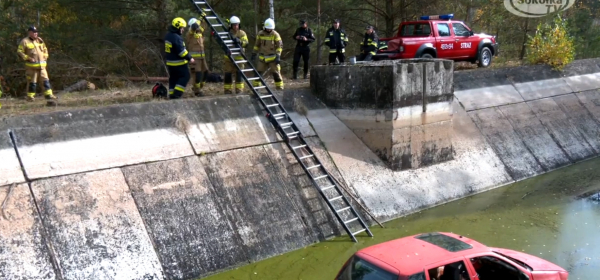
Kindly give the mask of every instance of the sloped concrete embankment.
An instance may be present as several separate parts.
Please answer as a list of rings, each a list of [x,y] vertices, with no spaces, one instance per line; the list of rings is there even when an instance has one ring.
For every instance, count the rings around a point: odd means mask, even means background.
[[[0,217],[0,279],[193,279],[303,247],[326,238],[342,234],[337,222],[284,143],[280,142],[255,100],[248,96],[240,96],[128,105],[3,119],[0,124],[0,202],[5,202],[4,217]],[[339,175],[305,118],[293,113],[317,155],[335,176]]]
[[[453,105],[453,125],[452,144],[454,151],[454,160],[415,170],[395,172],[386,167],[385,163],[365,145],[357,135],[335,116],[341,111],[311,100],[311,92],[295,92],[293,98],[311,105],[306,117],[324,144],[339,170],[371,211],[381,220],[390,220],[429,207],[530,177],[583,160],[597,156],[599,151],[600,131],[600,59],[576,61],[560,73],[545,66],[536,66],[454,72],[455,98]]]

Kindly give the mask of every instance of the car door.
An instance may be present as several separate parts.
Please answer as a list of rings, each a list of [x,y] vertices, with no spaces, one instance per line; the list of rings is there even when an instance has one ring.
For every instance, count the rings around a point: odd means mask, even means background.
[[[453,22],[452,27],[456,44],[455,46],[458,58],[476,58],[477,47],[478,45],[477,37],[471,35],[471,30],[469,29],[463,24],[459,22]]]
[[[452,58],[456,57],[455,51],[456,47],[455,40],[451,32],[449,23],[441,22],[436,23],[436,27],[437,33],[436,40],[437,58]]]
[[[426,278],[428,280],[476,280],[470,276],[475,275],[475,272],[470,269],[467,262],[467,259],[460,257],[456,258],[448,259],[444,261],[436,263],[426,266],[425,270]]]
[[[467,265],[471,267],[471,270],[475,272],[476,278],[472,280],[534,280],[531,274],[527,269],[504,257],[493,253],[484,253],[482,254],[478,254],[467,256]]]

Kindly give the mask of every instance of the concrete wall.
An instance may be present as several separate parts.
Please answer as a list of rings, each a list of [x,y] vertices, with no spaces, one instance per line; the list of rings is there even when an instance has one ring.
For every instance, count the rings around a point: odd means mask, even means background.
[[[453,62],[449,60],[406,60],[384,61],[355,65],[346,65],[333,67],[325,66],[311,66],[311,88],[313,93],[348,127],[393,170],[403,170],[427,166],[453,159],[453,149],[450,137],[452,129],[453,73]]]
[[[255,100],[248,96],[237,96],[166,102],[157,102],[0,119],[0,152],[3,156],[0,167],[0,204],[12,189],[4,212],[6,219],[0,216],[0,279],[192,279],[294,250],[342,233],[341,228],[286,146],[280,142]],[[304,117],[294,114],[311,145],[321,160],[338,178],[342,179]],[[25,172],[21,170],[15,147],[20,156]],[[15,143],[10,140],[9,131],[14,137]]]
[[[193,279],[290,251],[344,233],[286,146],[278,138],[254,99],[247,96],[230,96],[137,104],[0,119],[0,202],[7,202],[0,220],[0,279]],[[452,103],[454,160],[427,167],[405,171],[393,171],[346,125],[308,90],[287,91],[280,97],[319,158],[334,175],[349,185],[350,190],[382,222],[432,206],[533,176],[598,155],[600,147],[600,80],[593,74],[576,75],[575,70],[573,75],[536,83],[528,80],[518,84],[501,77],[488,80],[492,86],[475,91],[461,87]],[[454,80],[465,81],[477,75],[493,77],[494,69],[455,73]],[[574,63],[573,67],[585,72],[598,66],[596,59]],[[527,77],[527,72],[518,68],[506,72],[518,77]],[[548,68],[540,68],[536,75],[550,76]]]

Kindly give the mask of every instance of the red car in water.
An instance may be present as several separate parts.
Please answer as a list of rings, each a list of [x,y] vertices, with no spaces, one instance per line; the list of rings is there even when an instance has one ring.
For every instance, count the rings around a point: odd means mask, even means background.
[[[336,277],[335,280],[568,280],[568,271],[550,262],[532,255],[507,249],[488,247],[474,240],[456,234],[440,232],[436,232],[410,236],[368,247],[357,252],[346,262]]]

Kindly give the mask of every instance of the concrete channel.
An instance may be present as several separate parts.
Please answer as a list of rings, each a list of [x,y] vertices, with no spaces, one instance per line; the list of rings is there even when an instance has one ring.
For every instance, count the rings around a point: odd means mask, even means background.
[[[343,231],[286,146],[275,132],[256,101],[250,96],[221,97],[122,105],[0,119],[0,199],[5,205],[0,223],[0,279],[196,279],[299,249],[342,235]],[[379,221],[390,221],[435,206],[529,178],[598,156],[600,134],[600,60],[575,61],[561,74],[540,66],[511,69],[490,69],[454,73],[454,98],[448,111],[452,116],[452,129],[448,135],[452,139],[453,159],[424,167],[395,172],[338,117],[344,108],[327,107],[308,90],[285,91],[281,97],[319,158],[331,173],[349,186],[350,190]]]

